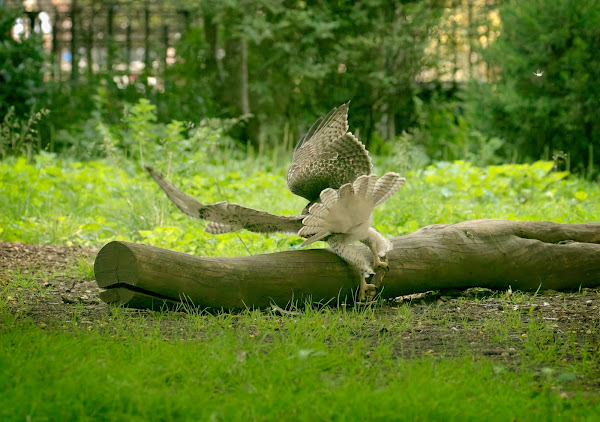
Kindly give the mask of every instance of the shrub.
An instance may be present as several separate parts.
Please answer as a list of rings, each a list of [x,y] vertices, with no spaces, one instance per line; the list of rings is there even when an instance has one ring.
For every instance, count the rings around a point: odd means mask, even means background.
[[[588,167],[592,173],[593,162],[600,160],[600,147],[592,148],[600,137],[600,57],[597,53],[600,42],[600,3],[594,0],[542,0],[531,2],[511,0],[499,10],[503,27],[501,37],[483,52],[486,59],[500,76],[493,84],[473,85],[470,97],[469,108],[478,125],[484,132],[488,131],[510,142],[514,151],[523,156],[538,158],[561,150],[569,154],[573,168]]]
[[[10,106],[1,123],[0,121],[0,158],[4,158],[10,155],[25,155],[30,161],[33,157],[41,148],[41,142],[36,128],[41,119],[49,113],[48,109],[43,109],[36,113],[32,112],[27,119],[21,119],[15,115],[15,106]]]
[[[21,14],[20,10],[0,6],[0,116],[4,117],[9,111],[9,107],[13,106],[13,112],[17,118],[23,118],[40,109],[39,103],[45,95],[43,80],[43,71],[45,56],[41,39],[37,34],[33,34],[29,37],[19,40],[13,39],[11,35],[12,28],[17,17]]]

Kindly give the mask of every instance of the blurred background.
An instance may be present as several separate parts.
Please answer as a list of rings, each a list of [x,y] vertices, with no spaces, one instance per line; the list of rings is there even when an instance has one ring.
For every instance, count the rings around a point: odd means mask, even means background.
[[[274,0],[172,1],[34,0],[0,2],[0,156],[35,155],[41,151],[70,155],[81,160],[103,157],[115,148],[126,151],[143,135],[146,142],[164,143],[168,138],[206,140],[189,134],[200,127],[218,127],[234,150],[286,154],[317,117],[351,99],[350,127],[375,155],[407,155],[413,163],[426,164],[433,161],[466,160],[478,165],[554,160],[556,166],[594,180],[599,177],[600,149],[600,2],[593,0],[396,0],[328,1]]]

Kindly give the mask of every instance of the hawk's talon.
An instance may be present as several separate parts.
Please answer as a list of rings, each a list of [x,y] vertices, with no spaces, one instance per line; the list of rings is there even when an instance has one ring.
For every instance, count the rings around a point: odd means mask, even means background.
[[[373,267],[376,273],[371,281],[377,286],[380,286],[385,276],[390,270],[389,266],[387,262],[382,260],[386,258],[385,254],[380,255],[373,253]],[[383,268],[386,271],[382,271]]]
[[[389,271],[389,267],[388,263],[382,260],[382,258],[385,259],[386,257],[385,255],[381,257],[378,255],[374,254],[373,258],[374,262],[374,268],[377,269],[382,268],[386,270],[387,271]]]
[[[374,298],[377,292],[377,287],[373,284],[367,283],[364,277],[361,277],[359,292],[359,295],[360,301],[365,301],[367,297],[367,291],[368,293],[368,299],[370,300]]]
[[[377,265],[374,266],[378,269],[385,269],[386,272],[389,272],[389,266],[386,262],[382,262]]]

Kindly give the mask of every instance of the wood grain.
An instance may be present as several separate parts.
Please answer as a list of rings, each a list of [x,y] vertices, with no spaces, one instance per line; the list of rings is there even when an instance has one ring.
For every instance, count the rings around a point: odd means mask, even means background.
[[[384,299],[412,293],[450,288],[485,287],[496,289],[531,290],[544,289],[569,290],[600,285],[600,223],[564,224],[538,221],[532,222],[500,220],[473,220],[452,225],[440,224],[428,226],[408,235],[392,239],[395,248],[388,254],[389,270],[378,287]],[[158,304],[183,301],[205,309],[226,310],[269,307],[272,302],[283,308],[295,300],[302,304],[308,297],[314,302],[353,303],[359,280],[356,271],[327,249],[290,251],[244,257],[199,257],[136,243],[114,241],[104,246],[96,258],[94,269],[98,286],[108,290],[101,297],[106,302],[135,307],[154,307]],[[371,256],[366,246],[356,245],[370,260]]]

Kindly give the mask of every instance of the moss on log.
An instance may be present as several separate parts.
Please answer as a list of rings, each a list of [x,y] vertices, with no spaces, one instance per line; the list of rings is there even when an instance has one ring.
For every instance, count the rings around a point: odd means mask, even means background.
[[[431,290],[476,287],[528,290],[546,289],[567,290],[600,285],[600,223],[563,224],[548,222],[530,222],[499,220],[474,220],[451,225],[439,224],[428,226],[408,235],[393,238],[394,249],[388,255],[389,270],[379,287],[383,298]],[[183,301],[203,308],[231,310],[245,308],[264,308],[273,303],[283,307],[296,300],[301,303],[310,297],[313,302],[350,303],[354,301],[359,280],[358,274],[335,254],[325,249],[280,252],[246,257],[198,257],[150,246],[126,242],[110,242],[100,251],[95,261],[94,270],[99,287],[106,289],[100,296],[106,302],[138,308],[156,308],[173,305]],[[372,257],[367,248],[359,245],[366,257]]]

